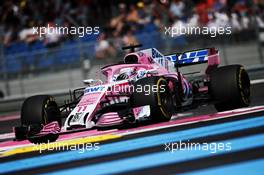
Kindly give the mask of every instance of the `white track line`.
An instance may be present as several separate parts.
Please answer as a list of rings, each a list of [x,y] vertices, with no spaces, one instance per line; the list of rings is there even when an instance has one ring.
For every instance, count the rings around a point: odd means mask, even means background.
[[[264,79],[259,79],[255,80],[251,80],[251,82],[250,80],[251,84],[259,84],[264,83]]]
[[[20,118],[20,115],[11,115],[9,116],[0,116],[0,122],[5,121],[10,121],[8,120],[12,121],[10,120],[16,120]]]
[[[1,140],[6,139],[10,139],[15,137],[15,134],[13,133],[3,133],[5,134],[0,134],[0,138]]]

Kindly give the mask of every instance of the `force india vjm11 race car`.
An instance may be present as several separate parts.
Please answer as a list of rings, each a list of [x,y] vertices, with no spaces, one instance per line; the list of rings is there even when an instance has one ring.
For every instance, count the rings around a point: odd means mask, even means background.
[[[58,105],[53,97],[49,95],[39,95],[30,97],[25,100],[22,106],[21,113],[21,126],[14,128],[16,140],[28,139],[31,143],[36,143],[51,142],[56,140],[60,134],[91,129],[101,129],[130,127],[148,123],[169,121],[173,115],[183,111],[192,109],[201,105],[214,104],[217,111],[229,110],[248,106],[250,102],[250,82],[249,77],[242,65],[231,65],[219,67],[220,60],[218,51],[214,48],[196,50],[164,56],[157,49],[153,48],[137,51],[134,49],[138,46],[129,46],[123,49],[130,49],[131,52],[126,55],[121,63],[106,66],[101,69],[102,73],[106,77],[106,81],[90,79],[84,81],[86,87],[73,90],[70,94],[71,100],[61,106]],[[206,63],[208,65],[202,76],[189,80],[179,71],[180,67],[197,64]],[[63,125],[62,124],[62,118],[66,118]]]

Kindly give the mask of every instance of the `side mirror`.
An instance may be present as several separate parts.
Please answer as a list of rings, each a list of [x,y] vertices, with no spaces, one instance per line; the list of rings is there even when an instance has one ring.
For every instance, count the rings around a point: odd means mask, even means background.
[[[83,83],[87,85],[89,85],[95,82],[95,80],[93,79],[85,79],[87,80],[83,80]]]
[[[83,80],[83,83],[89,86],[94,85],[104,84],[103,83],[103,81],[99,79],[94,80],[96,79],[85,79],[87,80]]]

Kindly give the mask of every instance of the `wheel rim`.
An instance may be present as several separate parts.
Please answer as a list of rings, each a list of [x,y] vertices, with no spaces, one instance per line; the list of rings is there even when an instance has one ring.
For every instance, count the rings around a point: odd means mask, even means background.
[[[56,116],[54,115],[58,116],[59,114],[59,113],[56,103],[50,102],[48,103],[46,109],[44,106],[43,111],[43,116],[45,123],[46,124],[50,122],[52,121],[50,121],[48,116]],[[57,120],[55,121],[58,121],[59,125],[61,125],[61,122]]]

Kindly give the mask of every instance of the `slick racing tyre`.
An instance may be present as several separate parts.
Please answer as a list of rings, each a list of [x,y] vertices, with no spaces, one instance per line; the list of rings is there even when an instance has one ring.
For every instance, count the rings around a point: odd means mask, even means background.
[[[171,119],[172,113],[173,104],[171,92],[167,82],[163,77],[159,77],[153,76],[154,77],[149,77],[143,78],[137,81],[134,85],[135,89],[134,92],[131,97],[131,103],[132,107],[136,107],[148,105],[150,106],[150,115],[153,121],[168,121]],[[142,87],[143,91],[142,92],[138,92],[136,91],[137,87]],[[149,91],[144,90],[144,87],[148,87]]]
[[[54,134],[50,134],[43,136],[39,137],[34,137],[34,135],[40,132],[42,126],[54,121],[57,121],[61,127],[61,118],[59,109],[53,97],[48,95],[38,95],[27,98],[22,105],[21,114],[21,120],[22,126],[26,126],[32,128],[34,128],[28,132],[28,140],[33,143],[44,143],[51,142],[55,141],[58,137],[58,135]]]
[[[230,65],[226,66],[220,67],[212,71],[211,75],[210,76],[210,91],[214,101],[215,101],[215,107],[217,111],[221,111],[230,110],[238,108],[245,107],[249,106],[250,102],[250,80],[248,75],[245,69],[240,65]]]

